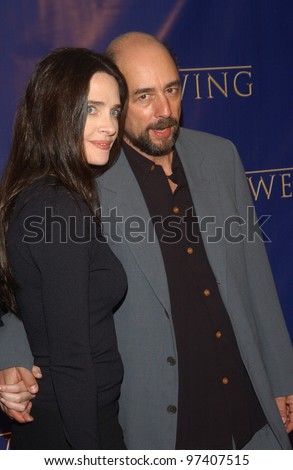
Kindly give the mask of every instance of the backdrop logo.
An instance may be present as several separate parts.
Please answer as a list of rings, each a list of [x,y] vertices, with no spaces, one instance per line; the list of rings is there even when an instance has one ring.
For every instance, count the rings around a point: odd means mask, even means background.
[[[293,168],[281,168],[279,169],[273,169],[253,171],[247,171],[246,173],[251,192],[255,201],[262,198],[269,200],[273,197],[277,197],[284,200],[285,199],[292,198],[293,196],[292,172]]]
[[[193,93],[195,100],[208,99],[212,99],[221,97],[228,98],[233,94],[245,99],[252,95],[252,66],[248,65],[244,66],[209,67],[203,68],[183,68],[179,69],[182,86],[182,99],[185,92]]]

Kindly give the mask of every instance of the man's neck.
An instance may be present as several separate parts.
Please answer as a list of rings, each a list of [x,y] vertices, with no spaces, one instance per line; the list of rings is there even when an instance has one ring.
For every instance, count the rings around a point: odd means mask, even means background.
[[[153,156],[141,151],[141,150],[133,145],[126,139],[124,139],[127,145],[131,147],[136,151],[151,161],[155,164],[161,166],[165,174],[168,176],[172,174],[172,167],[173,151],[165,155],[161,156]]]

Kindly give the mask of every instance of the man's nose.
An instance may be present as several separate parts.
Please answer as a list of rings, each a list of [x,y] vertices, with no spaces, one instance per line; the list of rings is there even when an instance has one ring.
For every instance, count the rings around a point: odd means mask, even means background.
[[[156,113],[157,117],[170,117],[172,112],[170,104],[168,98],[164,95],[160,96],[158,96],[156,105],[157,103]]]

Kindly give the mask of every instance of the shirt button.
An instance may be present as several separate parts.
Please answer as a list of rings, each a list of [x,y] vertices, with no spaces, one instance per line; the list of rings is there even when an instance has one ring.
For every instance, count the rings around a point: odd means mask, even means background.
[[[174,357],[170,356],[167,358],[167,360],[168,364],[172,366],[174,366],[176,363],[176,361]]]
[[[216,338],[219,339],[220,339],[222,335],[221,331],[218,330],[215,334]]]
[[[192,247],[188,247],[187,249],[187,253],[190,254],[194,253],[193,252],[193,248]]]
[[[228,384],[229,381],[227,377],[223,377],[222,379],[222,383],[225,385]]]
[[[167,408],[167,412],[171,414],[175,414],[177,411],[177,410],[176,406],[172,405],[169,405]]]
[[[153,164],[150,168],[150,169],[152,172],[155,168],[155,164]]]
[[[210,296],[211,293],[209,289],[205,289],[203,293],[205,297],[206,295],[206,297]]]
[[[173,212],[174,214],[178,214],[180,211],[179,207],[175,206],[173,208]]]

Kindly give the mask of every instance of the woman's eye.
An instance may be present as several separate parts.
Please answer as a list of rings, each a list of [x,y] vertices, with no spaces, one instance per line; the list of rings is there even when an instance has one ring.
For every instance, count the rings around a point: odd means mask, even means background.
[[[115,108],[111,110],[111,115],[115,117],[119,117],[121,114],[121,110],[117,108]]]
[[[88,105],[87,108],[87,114],[94,114],[95,110],[94,106],[90,105]]]

